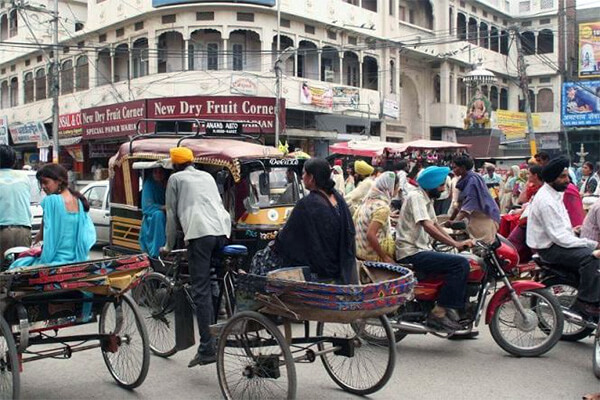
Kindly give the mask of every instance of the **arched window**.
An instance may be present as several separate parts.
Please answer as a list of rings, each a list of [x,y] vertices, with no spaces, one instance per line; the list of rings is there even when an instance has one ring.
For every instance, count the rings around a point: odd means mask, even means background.
[[[148,74],[149,61],[148,52],[148,42],[147,38],[141,38],[134,41],[132,47],[133,78],[137,78],[145,76]],[[193,60],[193,45],[191,42],[189,46],[192,50],[190,58]],[[193,63],[192,66],[190,69],[193,69]]]
[[[502,30],[500,34],[500,53],[504,55],[508,55],[509,47],[509,33],[510,32]]]
[[[528,32],[524,32],[521,34],[521,38],[523,53],[525,55],[531,55],[535,54],[535,35],[533,32],[527,31]]]
[[[540,31],[538,35],[537,52],[539,54],[546,54],[554,52],[554,38],[553,33],[550,29],[545,29]]]
[[[449,96],[449,102],[450,104],[454,104],[455,102],[455,91],[454,82],[455,82],[453,74],[450,74],[449,85],[448,84]]]
[[[13,37],[17,35],[18,33],[18,27],[17,10],[13,10],[10,12],[9,21],[9,37]]]
[[[26,103],[30,103],[34,101],[34,86],[33,73],[29,72],[24,75],[24,102]]]
[[[466,17],[463,13],[458,13],[457,16],[457,36],[459,40],[466,40],[467,38],[467,30]]]
[[[458,100],[460,105],[465,106],[467,105],[467,87],[462,77],[457,79],[457,84]]]
[[[66,94],[73,93],[74,87],[73,83],[74,83],[73,75],[74,71],[73,70],[73,64],[72,60],[67,60],[62,64],[61,71],[61,94]]]
[[[505,88],[501,88],[500,90],[500,94],[499,109],[504,110],[508,110],[508,90]]]
[[[478,24],[476,19],[474,18],[469,18],[467,35],[468,41],[475,45],[479,44],[478,43]]]
[[[75,74],[76,80],[75,84],[76,88],[76,91],[80,91],[89,89],[89,65],[87,56],[82,56],[77,59],[76,64],[76,70]]]
[[[488,26],[485,22],[481,22],[479,28],[479,46],[484,48],[488,48],[489,46],[489,35]]]
[[[18,78],[14,77],[11,79],[10,86],[10,97],[11,95],[10,102],[10,106],[13,107],[17,106],[18,104],[19,95]]]
[[[9,95],[9,85],[7,80],[4,80],[0,85],[0,108],[5,109],[3,108],[7,108],[10,106]]]
[[[537,97],[537,112],[553,112],[553,102],[554,102],[552,89],[545,88],[539,90]]]
[[[530,110],[533,111],[535,110],[535,96],[534,92],[530,88],[529,92],[529,96]],[[525,112],[525,99],[521,98],[521,96],[519,96],[519,112]]]
[[[440,75],[436,74],[434,77],[433,82],[433,86],[434,102],[436,103],[440,103],[441,101],[441,80]]]
[[[495,86],[491,86],[490,91],[490,100],[492,108],[492,110],[496,111],[498,108],[498,102],[499,104],[498,97],[498,88]]]
[[[35,100],[41,100],[46,98],[47,94],[46,76],[46,72],[44,68],[41,68],[36,71],[35,86]]]
[[[490,32],[490,50],[497,52],[499,52],[500,47],[499,45],[500,41],[499,32],[497,28],[493,26],[492,25]]]

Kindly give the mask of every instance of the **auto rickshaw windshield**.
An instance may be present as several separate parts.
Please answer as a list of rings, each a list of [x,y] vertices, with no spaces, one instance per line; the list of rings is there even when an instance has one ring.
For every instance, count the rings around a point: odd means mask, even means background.
[[[268,172],[269,176],[269,181],[268,194],[260,190],[260,176],[265,173],[263,170],[257,170],[250,173],[249,178],[249,193],[251,193],[256,201],[256,206],[263,208],[282,205],[293,205],[303,196],[303,189],[297,173],[293,168],[280,167],[273,168]]]

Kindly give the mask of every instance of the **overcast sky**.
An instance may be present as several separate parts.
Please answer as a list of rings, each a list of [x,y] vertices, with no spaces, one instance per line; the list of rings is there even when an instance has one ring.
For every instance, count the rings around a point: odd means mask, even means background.
[[[596,7],[600,5],[600,2],[597,0],[576,0],[576,8],[588,8],[593,6],[597,6]]]

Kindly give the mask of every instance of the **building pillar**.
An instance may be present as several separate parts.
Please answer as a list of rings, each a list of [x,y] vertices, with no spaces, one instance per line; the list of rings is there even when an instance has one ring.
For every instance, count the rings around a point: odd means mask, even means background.
[[[446,104],[450,103],[450,89],[451,85],[450,78],[450,67],[448,62],[443,62],[440,69],[440,102]]]
[[[359,69],[358,85],[356,85],[360,88],[363,88],[363,62],[364,60],[362,51],[359,51],[358,57],[359,57],[358,63]]]
[[[343,68],[344,53],[345,52],[341,51],[339,53],[339,82],[338,82],[340,85],[343,84],[344,71]]]
[[[188,71],[189,69],[189,44],[190,40],[188,39],[184,39],[183,64],[183,71]]]

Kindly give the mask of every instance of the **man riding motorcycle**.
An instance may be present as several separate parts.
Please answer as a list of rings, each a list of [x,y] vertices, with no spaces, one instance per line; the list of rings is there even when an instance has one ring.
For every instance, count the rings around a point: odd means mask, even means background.
[[[418,277],[424,278],[430,275],[443,275],[445,283],[441,290],[437,305],[433,308],[428,317],[427,322],[431,327],[452,332],[464,329],[457,321],[458,317],[454,311],[465,307],[467,279],[469,272],[469,263],[467,259],[461,256],[433,251],[431,244],[432,238],[445,244],[460,249],[473,246],[471,240],[458,242],[448,235],[438,223],[433,205],[435,201],[445,189],[445,181],[450,171],[450,168],[432,166],[423,170],[417,179],[420,188],[409,193],[405,199],[398,220],[396,243],[396,257],[399,263],[412,264]]]
[[[563,157],[559,157],[552,160],[543,168],[542,175],[545,183],[535,196],[529,207],[529,212],[527,228],[527,245],[531,248],[536,250],[544,261],[574,269],[579,273],[580,279],[578,290],[578,297],[572,309],[588,317],[600,317],[600,261],[594,255],[594,250],[599,248],[600,244],[596,241],[584,238],[578,238],[573,231],[567,211],[562,200],[562,194],[569,183],[569,176],[568,171],[569,161]]]

